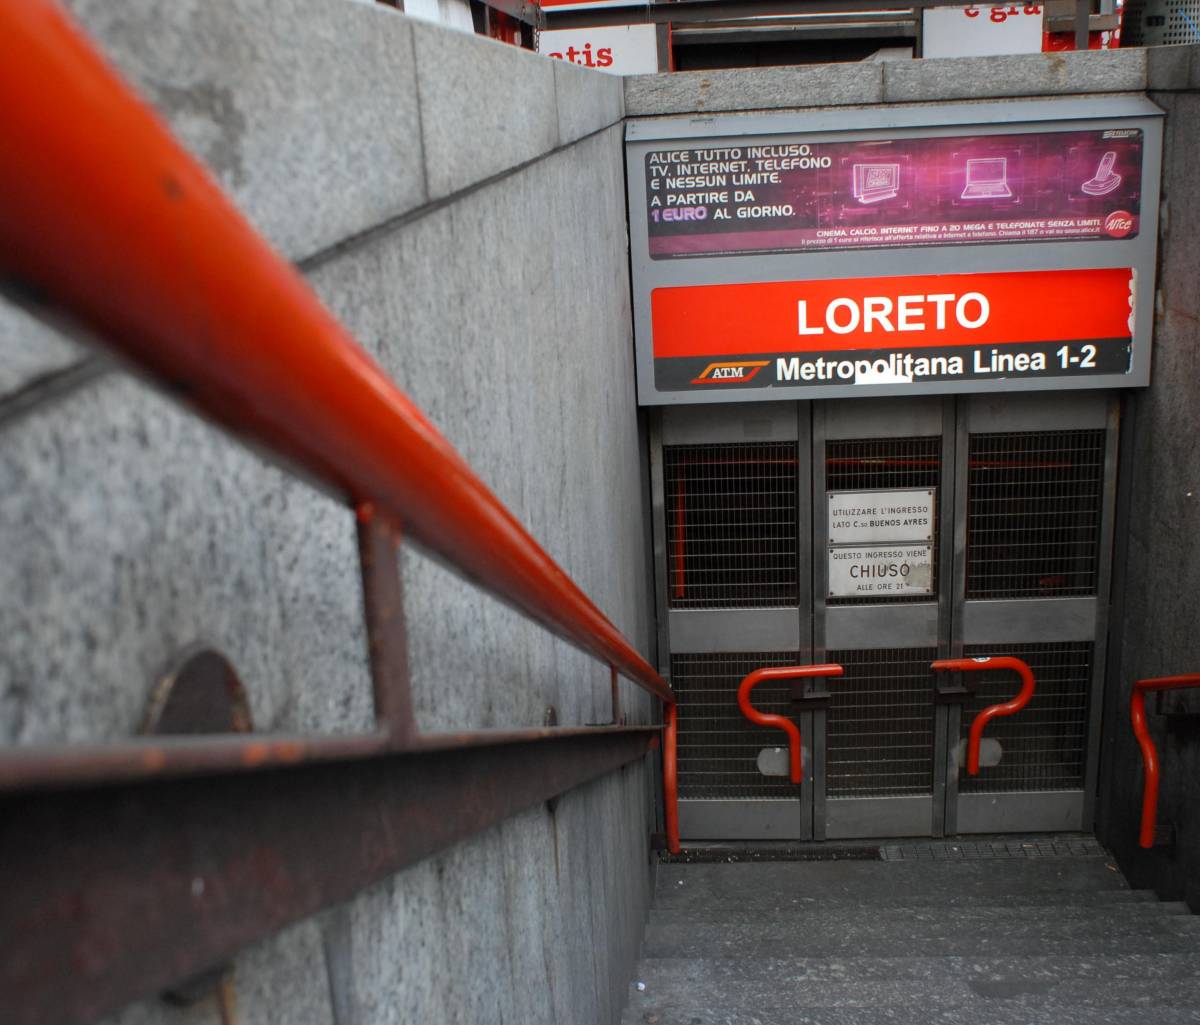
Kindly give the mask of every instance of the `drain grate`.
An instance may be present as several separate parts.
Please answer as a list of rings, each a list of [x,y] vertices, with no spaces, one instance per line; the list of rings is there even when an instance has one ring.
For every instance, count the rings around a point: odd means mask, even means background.
[[[1108,852],[1092,837],[1054,839],[1040,838],[1026,840],[1014,839],[929,842],[920,842],[884,845],[880,849],[881,861],[939,861],[996,860],[1078,857],[1106,857]]]

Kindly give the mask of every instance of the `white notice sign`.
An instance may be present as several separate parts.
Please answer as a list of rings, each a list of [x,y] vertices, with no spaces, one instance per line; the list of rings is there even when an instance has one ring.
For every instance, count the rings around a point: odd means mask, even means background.
[[[830,544],[859,543],[883,543],[897,541],[932,541],[934,537],[935,509],[935,489],[910,490],[856,491],[832,492],[828,493],[828,540]]]
[[[977,56],[1041,52],[1043,44],[1043,7],[1036,3],[1024,3],[1019,5],[1001,6],[932,7],[923,10],[922,57],[927,58]]]
[[[828,554],[828,597],[892,597],[908,595],[927,595],[933,593],[933,544],[907,544],[890,546],[862,546],[830,547]]]

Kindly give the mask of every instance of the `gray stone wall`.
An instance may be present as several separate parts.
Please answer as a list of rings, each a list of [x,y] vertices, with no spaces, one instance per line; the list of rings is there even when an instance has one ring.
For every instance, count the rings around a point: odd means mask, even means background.
[[[1196,287],[1200,248],[1200,45],[1152,49],[1152,98],[1167,111],[1165,142],[1158,315],[1156,319],[1151,387],[1129,397],[1125,407],[1126,439],[1122,465],[1122,490],[1126,506],[1118,553],[1115,612],[1100,799],[1100,836],[1118,856],[1133,885],[1151,887],[1169,899],[1185,899],[1195,912],[1200,910],[1200,694],[1169,699],[1168,706],[1193,709],[1196,717],[1170,721],[1154,713],[1155,699],[1147,701],[1151,731],[1158,745],[1162,774],[1158,821],[1177,826],[1177,848],[1144,851],[1137,846],[1143,778],[1141,757],[1130,728],[1128,704],[1133,682],[1142,678],[1200,672],[1200,450],[1200,407],[1196,385],[1200,378],[1200,295]]]
[[[1141,49],[838,64],[735,70],[697,71],[666,75],[632,76],[626,79],[625,100],[629,117],[866,105],[1146,91],[1148,85],[1152,51]]]
[[[281,252],[298,264],[323,299],[593,600],[647,656],[652,655],[641,454],[633,386],[621,145],[622,93],[620,81],[347,0],[124,0],[69,0],[81,23]],[[243,675],[257,730],[322,734],[366,730],[373,724],[352,513],[179,408],[93,351],[4,304],[0,309],[0,742],[10,746],[119,740],[138,731],[150,686],[177,650],[200,639],[225,650]],[[648,901],[652,786],[647,765],[635,765],[504,823],[239,956],[234,969],[240,1022],[354,1025],[418,1021],[612,1022],[619,1016]],[[607,720],[608,671],[409,549],[402,558],[417,714],[424,730],[539,725],[551,704],[566,726]],[[150,998],[113,1015],[113,1024],[216,1023],[212,1004],[179,1010]],[[626,682],[623,703],[633,722],[652,721],[652,702]]]

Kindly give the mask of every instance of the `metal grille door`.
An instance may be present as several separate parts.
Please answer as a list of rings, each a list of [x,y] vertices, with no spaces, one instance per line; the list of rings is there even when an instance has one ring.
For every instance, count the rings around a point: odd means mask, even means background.
[[[840,400],[807,404],[666,408],[652,429],[658,598],[662,659],[679,699],[678,773],[683,840],[880,838],[1087,829],[1096,771],[1115,493],[1117,421],[1115,401],[1101,393]],[[969,725],[983,708],[1012,698],[1019,684],[1012,672],[969,673],[971,689],[929,667],[937,659],[988,655],[1021,657],[1033,668],[1037,691],[1022,712],[989,722],[981,771],[970,777],[963,766]],[[763,684],[752,692],[755,708],[790,718],[803,736],[805,779],[799,786],[789,782],[784,733],[749,723],[737,707],[741,679],[760,667],[840,663],[845,675],[807,684]]]
[[[811,785],[790,782],[786,738],[783,731],[753,724],[741,715],[736,694],[743,679],[756,669],[807,662],[807,643],[801,644],[801,624],[810,594],[805,532],[810,473],[808,444],[800,442],[798,406],[782,403],[744,413],[736,407],[667,409],[653,426],[651,463],[656,502],[655,545],[658,561],[658,602],[662,659],[678,698],[678,775],[680,832],[684,840],[803,839],[811,837]],[[752,704],[761,711],[791,718],[809,744],[812,716],[793,703],[791,685],[765,683],[753,689]]]
[[[912,438],[854,439],[831,439],[826,442],[825,461],[826,492],[870,492],[906,489],[938,489],[941,483],[942,441],[941,437],[918,437]],[[932,596],[872,598],[832,597],[826,598],[829,605],[845,605],[929,601]],[[934,545],[934,580],[937,580],[937,545]]]
[[[829,651],[828,660],[845,666],[845,675],[831,683],[826,732],[826,795],[833,797],[881,797],[932,794],[935,715],[930,693],[929,665],[937,656],[937,649],[882,649],[867,651]]]
[[[1093,645],[1085,642],[1067,643],[968,645],[964,655],[1013,655],[1025,661],[1033,670],[1038,686],[1034,697],[1020,714],[992,721],[987,730],[988,738],[1000,744],[1000,762],[977,776],[961,776],[959,786],[961,793],[1025,792],[1083,790]],[[1012,673],[983,673],[977,675],[978,689],[973,700],[964,707],[960,745],[963,749],[971,720],[987,706],[1009,700],[1015,691]]]
[[[977,434],[970,438],[968,500],[967,599],[1012,599],[1095,594],[1105,466],[1105,434],[1103,430]]]
[[[678,699],[679,732],[678,757],[678,784],[681,798],[739,798],[796,800],[796,788],[786,776],[764,774],[759,765],[761,751],[787,745],[782,731],[766,729],[749,723],[740,713],[736,701],[737,688],[746,675],[758,668],[795,664],[799,657],[797,652],[761,652],[671,656],[671,680]],[[753,693],[753,706],[764,712],[790,716],[793,711],[788,683],[769,683],[758,686]]]
[[[827,403],[814,412],[814,552],[816,563],[814,634],[818,658],[845,666],[845,676],[829,680],[827,709],[814,711],[817,754],[814,787],[814,835],[818,838],[928,835],[935,829],[933,807],[941,792],[937,786],[938,715],[928,665],[941,654],[939,628],[948,611],[944,566],[948,531],[947,472],[955,438],[942,401],[855,401]],[[896,594],[869,577],[865,586],[855,582],[882,562],[902,568],[910,557],[926,566],[927,578],[917,587],[901,587]],[[915,522],[894,511],[923,507],[929,515]]]
[[[667,519],[668,597],[670,607],[700,609],[796,606],[798,598],[797,452],[794,444],[674,446],[664,449]]]
[[[1013,655],[1029,663],[1036,680],[1035,696],[1020,713],[992,720],[984,735],[992,754],[974,777],[959,768],[966,732],[979,710],[1012,698],[1019,683],[1012,673],[985,673],[975,680],[977,695],[950,715],[951,773],[948,785],[947,826],[960,833],[1087,828],[1098,757],[1099,691],[1102,682],[1115,494],[1116,403],[1102,394],[1077,394],[1001,401],[974,399],[960,403],[958,443],[960,454],[958,588],[953,617],[955,655]]]

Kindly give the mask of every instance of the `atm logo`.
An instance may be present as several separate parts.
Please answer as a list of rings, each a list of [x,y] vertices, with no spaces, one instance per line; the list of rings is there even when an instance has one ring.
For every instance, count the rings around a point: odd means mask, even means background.
[[[703,384],[744,383],[752,380],[769,361],[724,362],[711,362],[700,375],[692,380],[691,384]]]

